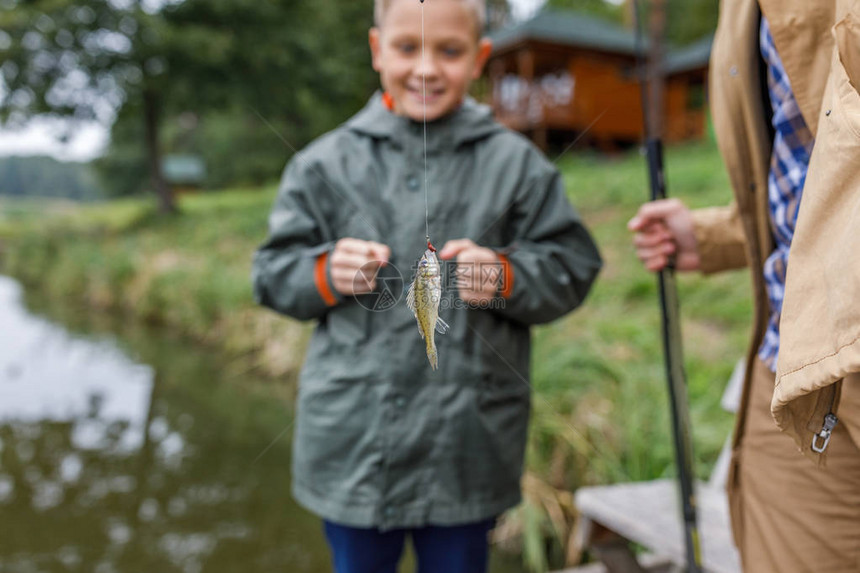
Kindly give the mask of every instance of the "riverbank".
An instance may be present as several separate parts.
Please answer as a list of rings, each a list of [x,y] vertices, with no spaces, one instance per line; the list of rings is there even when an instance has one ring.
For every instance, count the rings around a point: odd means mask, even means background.
[[[182,216],[160,219],[146,200],[127,200],[95,206],[55,208],[48,218],[37,214],[0,218],[0,242],[6,243],[1,270],[55,299],[164,325],[222,350],[229,358],[229,368],[241,378],[241,372],[267,372],[273,393],[290,394],[294,385],[279,382],[293,379],[301,361],[309,327],[260,309],[252,302],[249,277],[252,252],[265,235],[266,217],[275,193],[275,188],[239,190],[184,196],[181,201]],[[645,161],[638,153],[610,159],[583,154],[559,161],[570,196],[598,241],[607,264],[586,304],[573,315],[534,330],[533,380],[534,398],[528,460],[530,475],[569,491],[581,485],[647,479],[672,475],[672,451],[660,338],[656,280],[636,262],[625,223],[647,195]],[[679,281],[697,474],[705,479],[732,424],[731,416],[720,409],[719,399],[736,360],[743,354],[750,321],[749,281],[744,271],[713,277],[683,276]],[[667,150],[668,191],[695,206],[727,204],[730,199],[729,184],[713,142]],[[520,519],[539,532],[550,529],[545,513],[535,514],[526,509]],[[10,209],[0,202],[0,213]]]
[[[253,370],[263,372],[274,380],[292,379],[300,365],[307,327],[257,308],[250,295],[250,262],[255,247],[265,236],[266,214],[276,191],[272,188],[184,196],[181,201],[182,215],[164,218],[157,215],[148,199],[121,200],[95,205],[45,204],[49,215],[44,217],[13,202],[0,202],[0,210],[16,212],[17,217],[0,218],[0,240],[4,245],[2,271],[53,298],[167,327],[227,353],[236,372]]]

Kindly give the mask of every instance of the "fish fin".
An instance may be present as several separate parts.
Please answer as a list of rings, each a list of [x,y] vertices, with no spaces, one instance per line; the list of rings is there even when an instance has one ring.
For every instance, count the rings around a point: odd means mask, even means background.
[[[441,317],[437,317],[437,321],[435,325],[435,330],[440,334],[445,334],[449,331],[450,327]]]
[[[414,282],[409,285],[407,293],[406,302],[408,307],[417,318],[415,301],[415,297]]]

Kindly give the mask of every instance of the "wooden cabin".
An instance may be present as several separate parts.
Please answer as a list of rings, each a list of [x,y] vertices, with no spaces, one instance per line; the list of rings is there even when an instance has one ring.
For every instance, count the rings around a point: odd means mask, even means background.
[[[636,55],[636,42],[633,32],[607,22],[569,11],[544,9],[532,19],[492,34],[494,47],[486,68],[487,80],[486,93],[497,119],[507,126],[530,136],[536,144],[544,148],[551,143],[566,145],[580,137],[582,141],[605,149],[642,141],[643,121]],[[705,101],[708,64],[712,36],[685,48],[668,50],[664,66],[666,80],[664,140],[676,142],[701,138],[705,132],[706,116]]]

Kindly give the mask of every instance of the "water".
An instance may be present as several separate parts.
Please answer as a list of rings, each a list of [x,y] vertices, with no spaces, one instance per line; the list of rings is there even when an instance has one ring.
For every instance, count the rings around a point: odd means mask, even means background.
[[[25,308],[19,284],[0,276],[0,571],[7,573],[68,571],[189,573],[320,572],[331,571],[319,520],[298,506],[289,495],[289,430],[293,411],[285,398],[290,392],[234,368],[213,351],[202,349],[161,329],[147,329],[116,319],[98,322],[74,310],[52,308],[48,301],[27,301],[52,319],[38,317]],[[493,555],[491,573],[520,572],[515,560]]]

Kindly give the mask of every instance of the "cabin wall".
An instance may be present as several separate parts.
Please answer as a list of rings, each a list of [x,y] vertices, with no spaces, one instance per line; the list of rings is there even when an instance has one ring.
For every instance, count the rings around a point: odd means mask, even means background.
[[[569,127],[578,132],[590,127],[589,137],[601,141],[621,140],[632,141],[640,138],[642,130],[642,113],[639,87],[633,75],[632,66],[622,62],[595,58],[587,55],[572,58],[572,74],[576,81],[578,90],[573,105],[575,120]]]
[[[617,143],[635,143],[642,139],[643,120],[640,91],[633,58],[547,44],[535,44],[492,57],[488,64],[489,102],[498,121],[511,128],[530,135],[538,145],[545,145],[547,130],[568,131],[578,136],[588,129],[587,140],[602,147],[611,147]],[[703,69],[674,76],[667,81],[665,93],[665,117],[664,136],[667,142],[677,142],[704,137],[705,128],[705,77],[708,71]]]
[[[705,96],[707,89],[705,78],[705,71],[700,74],[688,74],[672,78],[667,82],[665,96],[665,138],[667,142],[677,142],[700,139],[704,137],[707,112]]]

